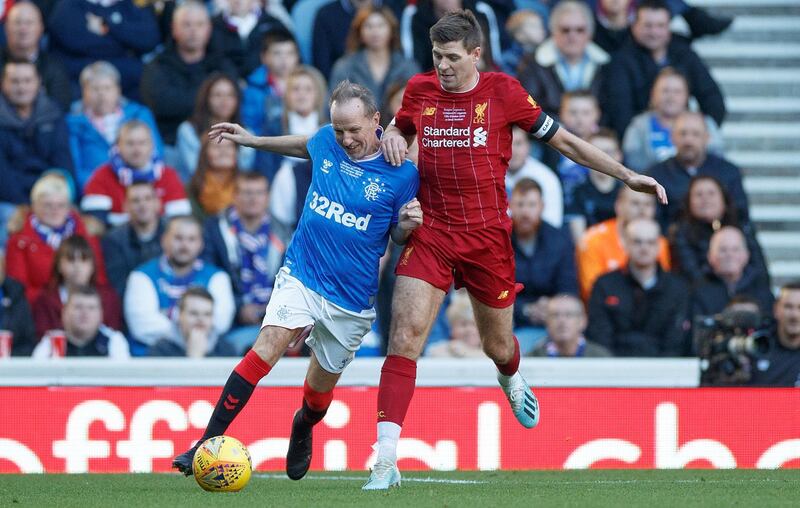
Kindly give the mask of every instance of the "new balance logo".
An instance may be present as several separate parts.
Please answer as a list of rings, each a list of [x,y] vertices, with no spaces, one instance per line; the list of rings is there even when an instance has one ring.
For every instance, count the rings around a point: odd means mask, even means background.
[[[435,115],[436,109],[436,107],[426,107],[423,112],[423,116],[431,116]]]
[[[483,127],[478,127],[480,128],[475,129],[473,133],[473,147],[487,147],[488,133]]]
[[[240,401],[240,399],[234,397],[230,394],[228,394],[228,395],[223,403],[224,407],[228,410],[234,410]]]
[[[497,300],[503,300],[509,297],[509,291],[507,290],[503,290],[503,292],[502,290],[497,298]]]

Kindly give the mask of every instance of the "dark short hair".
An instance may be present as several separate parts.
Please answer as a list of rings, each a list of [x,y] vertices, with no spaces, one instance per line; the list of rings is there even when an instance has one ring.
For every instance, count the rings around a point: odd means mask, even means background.
[[[781,286],[780,291],[781,293],[785,291],[800,291],[800,280],[793,280]]]
[[[4,62],[0,71],[0,80],[4,79],[7,72],[8,67],[12,65],[27,65],[32,66],[36,75],[41,79],[40,73],[35,63],[25,59],[11,57]]]
[[[525,194],[532,191],[538,192],[540,196],[544,194],[539,183],[533,179],[527,178],[523,178],[516,183],[512,191],[512,195],[515,194]]]
[[[77,286],[79,287],[72,288],[69,292],[65,303],[68,303],[73,297],[78,296],[96,297],[101,303],[102,308],[102,299],[98,291],[95,287],[91,286]]]
[[[432,42],[441,44],[462,41],[466,51],[471,52],[482,44],[483,37],[481,28],[477,19],[470,9],[449,12],[440,18],[430,29],[429,34]]]
[[[299,51],[296,40],[291,32],[282,27],[278,27],[266,31],[262,37],[260,51],[263,53],[267,52],[272,45],[276,44],[289,42],[295,45],[295,49]]]
[[[599,102],[597,98],[590,90],[584,89],[579,89],[562,94],[561,103],[562,108],[566,102],[573,99],[591,99],[599,110]]]
[[[238,173],[237,180],[252,182],[261,181],[265,182],[269,188],[269,180],[264,174],[257,171],[243,171]]]
[[[146,187],[150,189],[155,193],[157,192],[153,183],[148,181],[134,181],[127,186],[125,190],[126,198],[127,200],[128,193],[133,189],[139,187]]]
[[[177,223],[183,222],[190,223],[196,226],[202,234],[202,224],[198,218],[192,215],[185,214],[187,215],[176,215],[168,218],[165,228],[165,233],[171,230],[172,226]]]
[[[379,110],[374,97],[370,90],[363,86],[349,81],[345,80],[338,84],[332,92],[329,104],[332,106],[334,102],[345,103],[353,99],[359,99],[365,107],[365,116],[372,116]]]
[[[619,139],[617,133],[612,129],[605,127],[600,127],[597,131],[588,136],[589,140],[596,138],[612,139],[619,146]]]
[[[652,10],[665,10],[668,14],[671,12],[668,5],[665,0],[639,0],[636,6],[636,11],[635,9],[636,17],[638,18],[640,11],[645,9]]]
[[[205,288],[201,286],[190,286],[179,299],[177,305],[179,310],[183,310],[186,300],[191,297],[195,297],[207,300],[213,304],[214,303],[214,299],[210,292]]]

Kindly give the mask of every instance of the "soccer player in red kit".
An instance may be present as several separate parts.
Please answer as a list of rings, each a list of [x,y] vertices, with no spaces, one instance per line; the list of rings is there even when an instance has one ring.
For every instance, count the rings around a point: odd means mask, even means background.
[[[598,149],[569,133],[543,112],[516,79],[500,73],[482,73],[477,70],[482,34],[474,15],[469,10],[446,13],[430,30],[433,48],[434,71],[414,76],[408,83],[400,110],[382,137],[383,154],[391,164],[400,165],[414,137],[418,141],[420,182],[418,198],[423,210],[423,225],[414,232],[399,259],[392,306],[392,319],[388,351],[382,370],[378,398],[378,458],[364,490],[383,490],[401,483],[396,463],[396,451],[402,424],[415,388],[416,364],[441,304],[452,283],[468,290],[485,354],[497,364],[499,382],[521,424],[529,428],[538,424],[539,408],[535,397],[518,370],[520,359],[519,345],[513,334],[513,305],[516,295],[515,266],[504,178],[511,154],[512,128],[515,124],[582,165],[616,177],[635,190],[656,194],[661,202],[666,202],[666,192],[655,180],[626,168]]]

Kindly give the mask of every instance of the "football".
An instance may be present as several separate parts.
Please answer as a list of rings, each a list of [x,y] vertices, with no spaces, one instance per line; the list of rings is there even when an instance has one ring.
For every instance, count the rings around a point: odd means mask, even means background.
[[[206,491],[219,492],[237,492],[246,486],[250,478],[252,470],[252,464],[250,455],[246,447],[238,440],[229,436],[218,436],[207,439],[197,450],[193,460],[193,473],[198,484]]]

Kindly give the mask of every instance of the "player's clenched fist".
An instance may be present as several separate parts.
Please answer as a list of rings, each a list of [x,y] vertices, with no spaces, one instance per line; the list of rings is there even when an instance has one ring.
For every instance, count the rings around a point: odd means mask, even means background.
[[[386,161],[395,166],[400,166],[404,161],[408,152],[408,145],[406,140],[402,135],[386,132],[381,139],[381,147]]]
[[[423,213],[419,201],[415,198],[401,207],[398,214],[398,226],[406,231],[412,231],[421,225],[423,220]]]
[[[256,138],[244,128],[240,125],[232,123],[218,123],[210,127],[208,134],[209,138],[218,142],[224,139],[230,140],[240,145],[248,146],[252,146]]]

